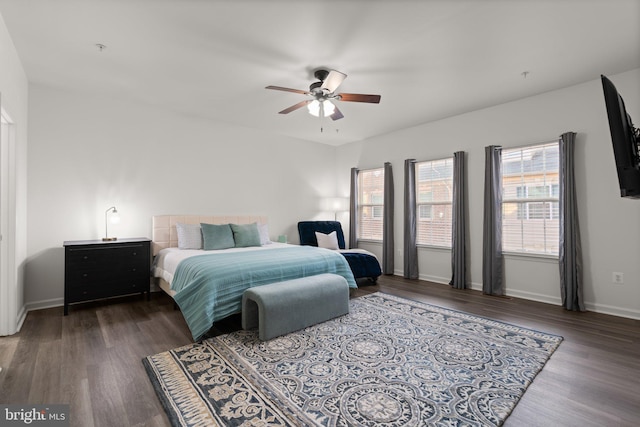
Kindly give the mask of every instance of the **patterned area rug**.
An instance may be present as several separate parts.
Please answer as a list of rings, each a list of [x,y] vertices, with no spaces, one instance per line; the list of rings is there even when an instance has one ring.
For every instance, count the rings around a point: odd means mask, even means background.
[[[350,300],[350,314],[265,342],[258,341],[257,331],[239,331],[144,358],[143,363],[172,424],[176,426],[461,426],[501,425],[513,409],[528,386],[561,342],[561,337],[535,331],[439,307],[379,293]]]

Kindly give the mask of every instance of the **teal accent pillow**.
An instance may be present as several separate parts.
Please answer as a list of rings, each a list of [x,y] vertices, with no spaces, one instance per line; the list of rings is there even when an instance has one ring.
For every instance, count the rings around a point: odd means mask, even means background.
[[[235,242],[235,247],[240,247],[261,246],[260,235],[256,222],[251,224],[245,224],[241,225],[235,224],[229,224],[233,232],[233,238]]]
[[[222,225],[201,223],[201,227],[203,239],[203,250],[215,250],[231,248],[235,246],[233,233],[229,224],[220,224]]]

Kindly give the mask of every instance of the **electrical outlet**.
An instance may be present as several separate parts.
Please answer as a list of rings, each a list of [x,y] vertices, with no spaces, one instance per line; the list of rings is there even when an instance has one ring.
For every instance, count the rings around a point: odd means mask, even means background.
[[[618,284],[623,284],[624,282],[624,274],[621,272],[613,272],[612,277],[612,279],[613,283]]]

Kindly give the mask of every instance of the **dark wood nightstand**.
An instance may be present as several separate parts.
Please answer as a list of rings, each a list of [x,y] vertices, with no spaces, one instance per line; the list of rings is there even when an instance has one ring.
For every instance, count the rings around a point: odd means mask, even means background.
[[[68,315],[68,304],[144,292],[150,297],[150,265],[151,261],[150,248],[151,240],[146,238],[124,238],[113,241],[92,240],[84,241],[65,241],[63,245],[65,249],[65,282],[64,315]]]

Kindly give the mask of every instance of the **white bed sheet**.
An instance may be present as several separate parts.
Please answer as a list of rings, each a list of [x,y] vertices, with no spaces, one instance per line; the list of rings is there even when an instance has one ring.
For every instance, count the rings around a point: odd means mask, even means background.
[[[261,246],[237,248],[232,248],[221,250],[204,250],[190,249],[166,248],[159,251],[154,260],[152,267],[152,273],[153,277],[160,278],[171,284],[178,265],[181,261],[190,257],[207,254],[239,252],[245,252],[259,250],[265,250],[293,246],[289,244],[272,242],[266,245]]]
[[[294,245],[283,243],[272,242],[267,245],[241,248],[232,248],[214,251],[208,250],[185,249],[173,248],[166,248],[159,251],[154,260],[152,267],[152,273],[153,277],[162,279],[171,285],[176,270],[179,263],[183,260],[190,257],[206,254],[238,252],[244,252],[258,250],[267,250],[277,248],[289,247]],[[375,257],[375,254],[363,249],[342,249],[337,251],[343,253],[358,253],[367,254]]]

